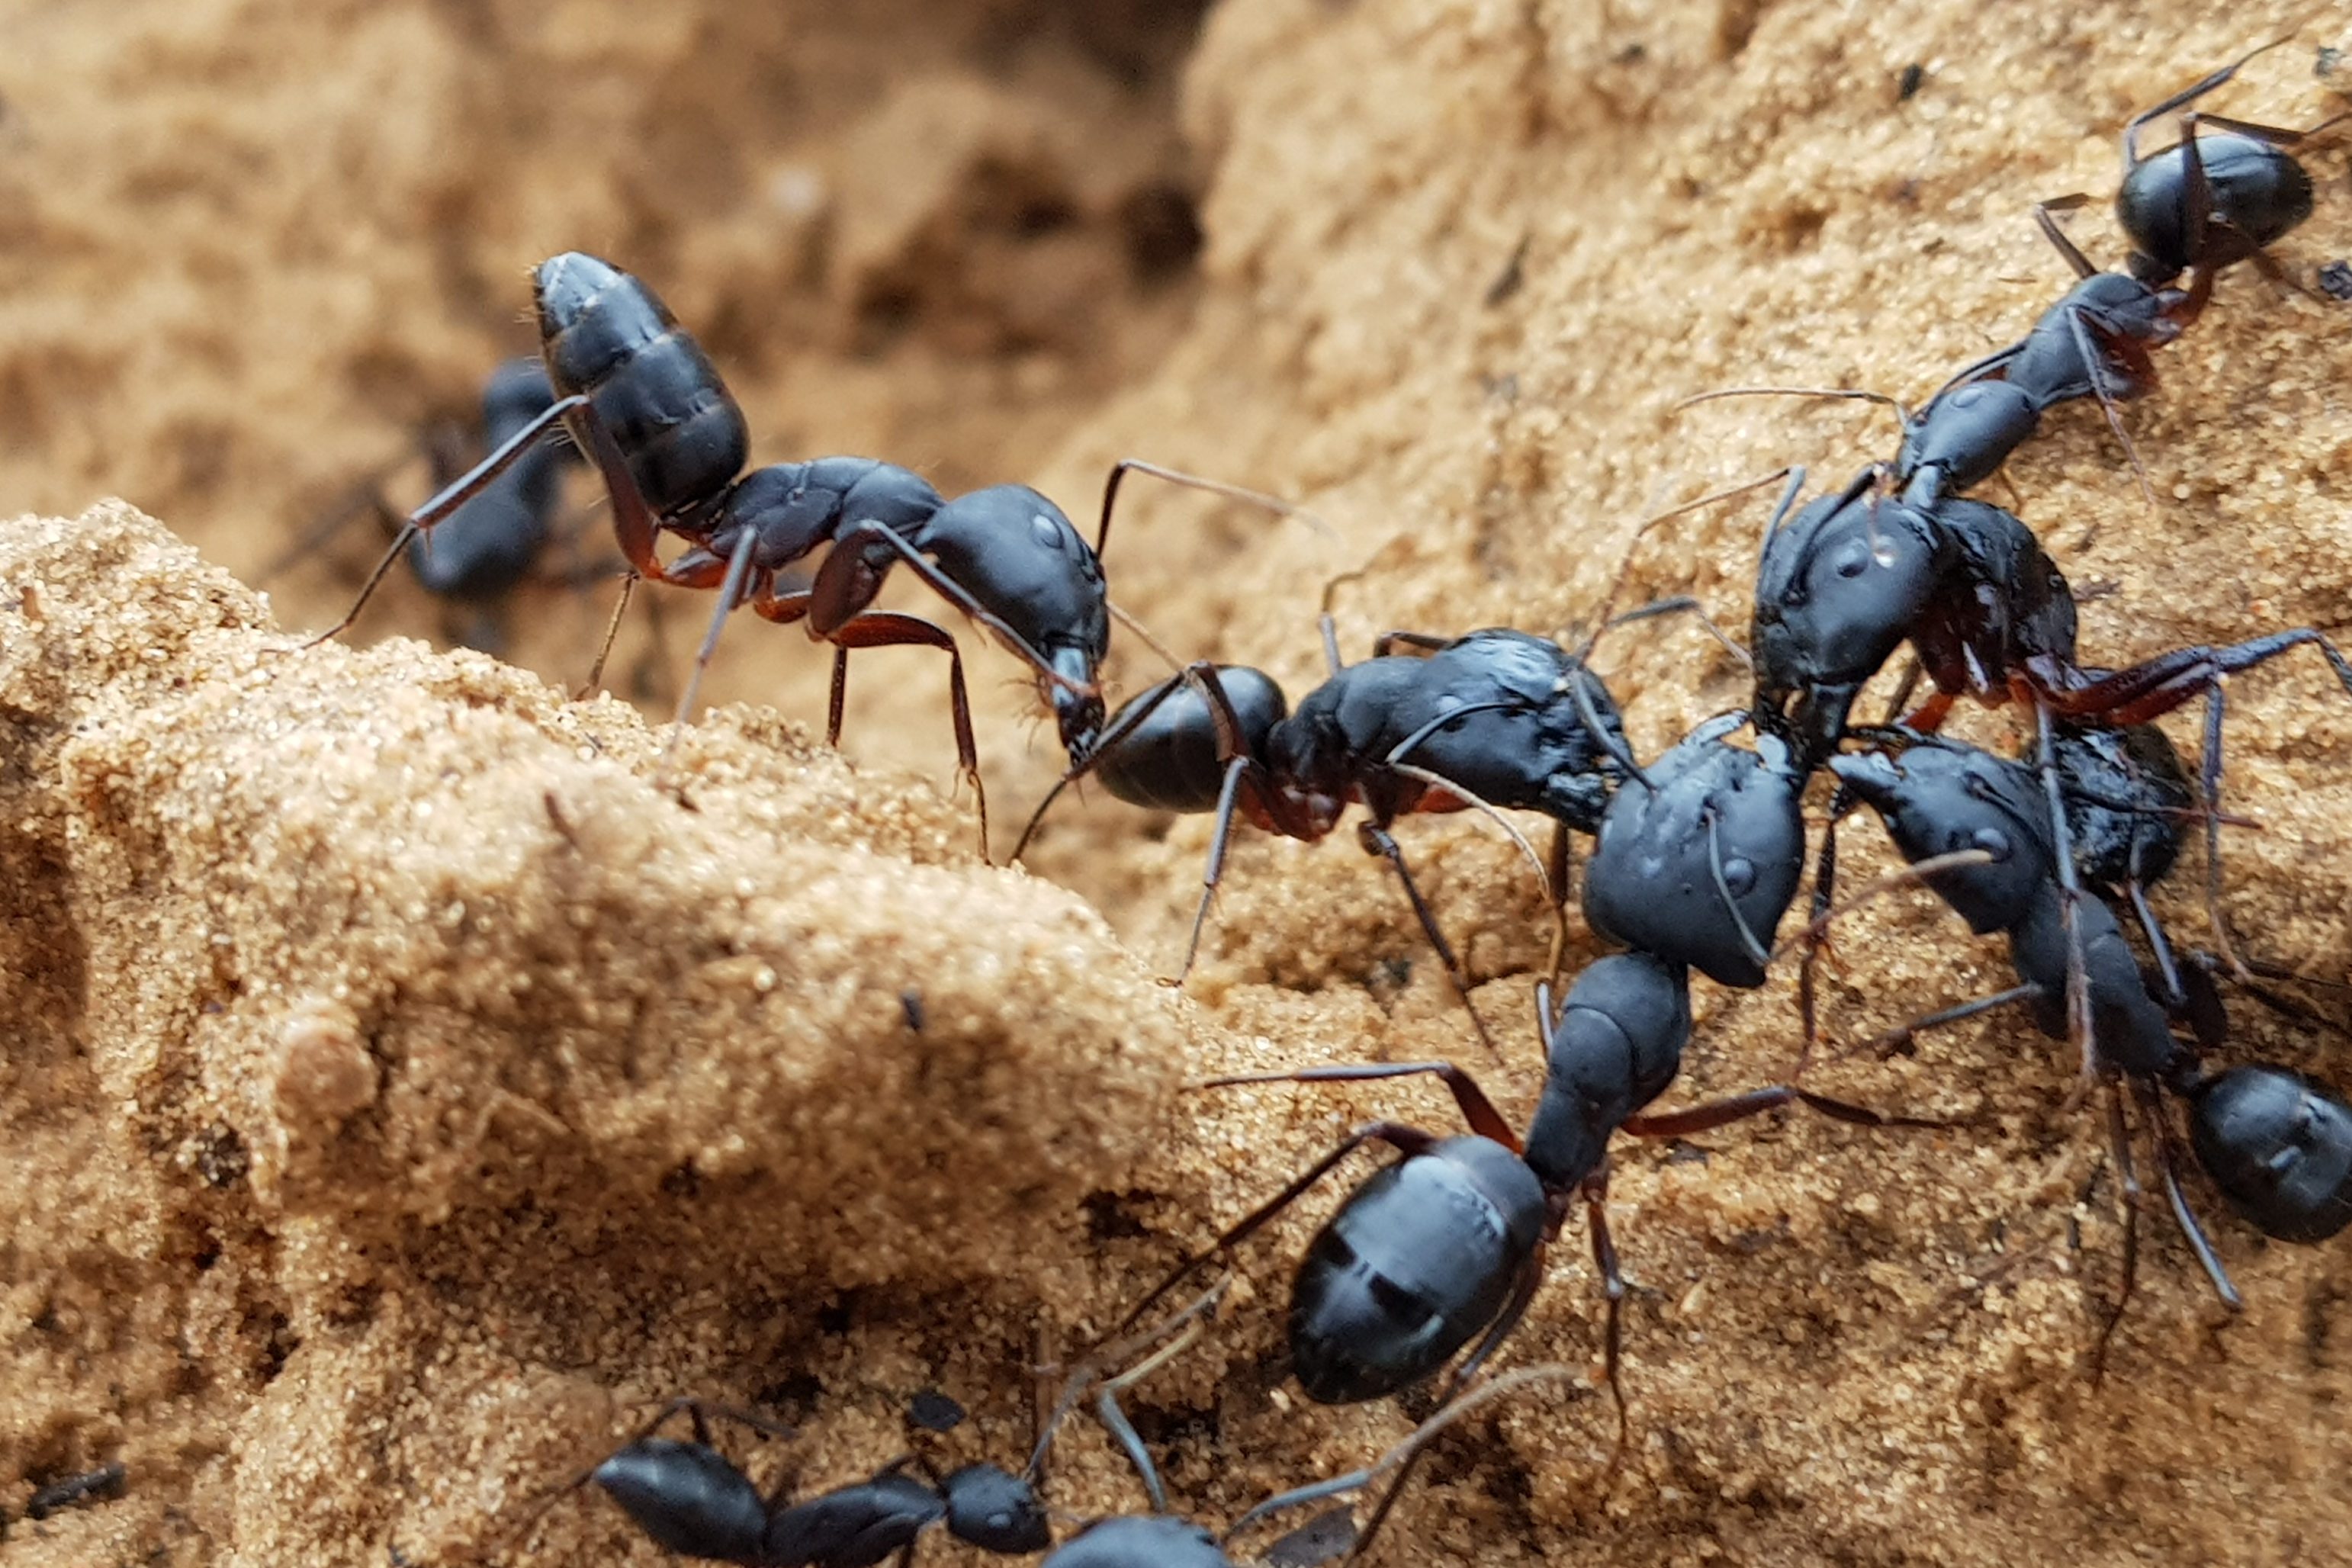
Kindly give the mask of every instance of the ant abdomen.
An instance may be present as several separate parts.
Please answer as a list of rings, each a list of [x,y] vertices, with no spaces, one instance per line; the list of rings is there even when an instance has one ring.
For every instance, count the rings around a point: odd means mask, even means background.
[[[536,273],[536,296],[546,367],[559,395],[584,395],[619,449],[649,510],[662,517],[723,491],[748,461],[749,434],[744,417],[709,358],[648,286],[632,275],[584,253],[566,252],[541,263]]]
[[[761,1548],[769,1513],[760,1493],[743,1472],[706,1444],[647,1436],[621,1448],[594,1468],[592,1479],[657,1543],[673,1552],[739,1561],[752,1561]]]

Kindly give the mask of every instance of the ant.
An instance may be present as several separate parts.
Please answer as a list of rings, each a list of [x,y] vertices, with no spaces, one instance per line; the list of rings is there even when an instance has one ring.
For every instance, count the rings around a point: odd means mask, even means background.
[[[1073,780],[1094,773],[1116,797],[1144,807],[1217,815],[1206,869],[1179,984],[1191,968],[1221,875],[1236,810],[1265,831],[1312,843],[1329,835],[1349,803],[1363,803],[1371,815],[1359,828],[1360,843],[1395,869],[1423,931],[1490,1052],[1494,1044],[1469,997],[1469,977],[1418,889],[1391,826],[1400,816],[1474,808],[1540,810],[1564,827],[1593,833],[1617,780],[1636,770],[1613,699],[1582,659],[1546,638],[1500,627],[1448,638],[1393,630],[1375,639],[1371,659],[1342,666],[1328,613],[1323,626],[1330,676],[1291,710],[1278,684],[1257,668],[1199,662],[1129,700],[1036,808],[1013,855],[1018,860],[1052,803]],[[1562,839],[1555,842],[1555,868],[1566,858]],[[1532,861],[1533,851],[1505,824]]]
[[[2122,138],[2123,175],[2116,201],[2116,216],[2136,247],[2126,262],[2133,276],[2151,285],[2167,284],[2185,271],[2190,274],[2187,312],[2191,318],[2201,309],[2220,271],[2241,260],[2250,261],[2273,281],[2288,281],[2264,248],[2308,218],[2315,205],[2312,177],[2288,151],[2347,119],[2340,113],[2305,131],[2294,131],[2189,110],[2180,115],[2180,141],[2143,159],[2137,154],[2137,134],[2149,121],[2195,102],[2230,81],[2252,59],[2290,39],[2272,40],[2131,119]],[[2219,128],[2220,134],[2200,135],[2204,124]]]
[[[1024,1555],[1045,1550],[1051,1540],[1047,1518],[1028,1480],[985,1463],[963,1467],[941,1478],[917,1456],[903,1456],[867,1479],[793,1504],[780,1490],[764,1498],[744,1472],[715,1447],[708,1421],[717,1415],[768,1435],[789,1437],[793,1431],[751,1412],[683,1397],[670,1402],[630,1440],[562,1489],[566,1492],[591,1481],[603,1488],[647,1535],[668,1551],[757,1568],[868,1568],[898,1552],[908,1563],[919,1535],[940,1523],[956,1539],[994,1554]],[[690,1418],[693,1438],[684,1442],[653,1435],[663,1424],[682,1411]]]
[[[2158,1167],[2171,1211],[2222,1301],[2234,1311],[2242,1302],[2179,1187],[2175,1129],[2161,1102],[2167,1091],[2190,1107],[2190,1142],[2200,1163],[2235,1209],[2267,1235],[2289,1241],[2320,1241],[2352,1223],[2352,1107],[2326,1089],[2276,1066],[2239,1067],[2209,1078],[2170,1026],[2188,1001],[2169,974],[2170,1004],[2153,995],[2107,902],[2093,898],[2068,910],[2049,805],[2036,771],[1950,739],[1888,731],[1902,751],[1842,754],[1827,763],[1843,785],[1878,812],[1893,841],[1927,883],[1977,933],[2007,932],[2019,986],[1918,1019],[1880,1039],[1897,1046],[1917,1031],[2022,999],[2042,1034],[2063,1039],[2073,1017],[2087,1017],[2084,1064],[2109,1087],[2111,1130],[2126,1208],[2122,1294],[2100,1334],[2093,1363],[2095,1376],[2136,1279],[2138,1184],[2132,1162],[2121,1084],[2127,1079],[2155,1134]],[[1985,853],[1983,863],[1927,873],[1923,863],[1960,845]],[[2150,816],[2165,816],[2172,808],[2150,802]]]
[[[1177,1517],[1160,1514],[1115,1517],[1097,1521],[1046,1557],[1041,1568],[1234,1568],[1207,1530]]]
[[[488,612],[530,576],[551,533],[560,501],[562,469],[578,460],[568,442],[546,442],[533,447],[446,519],[429,539],[411,541],[406,558],[420,584],[435,596],[473,608],[478,619],[464,639],[476,645],[497,640]],[[534,357],[507,360],[491,372],[481,391],[480,429],[486,447],[495,449],[542,417],[556,397],[541,361]],[[387,505],[381,488],[389,468],[365,479],[352,500],[326,518],[263,572],[263,582],[270,581],[323,544],[354,518],[373,510],[397,532],[401,519]],[[424,442],[437,489],[466,468],[466,438],[453,421],[436,423]]]
[[[2098,270],[2057,226],[2052,213],[2087,199],[2072,195],[2036,205],[2036,224],[2077,275],[2078,282],[2042,315],[2023,338],[1968,365],[1948,379],[1916,413],[1881,393],[1835,388],[1739,387],[1702,394],[1675,404],[1675,411],[1703,402],[1735,396],[1780,395],[1851,399],[1887,404],[1902,422],[1903,440],[1887,475],[1907,506],[1924,509],[1979,485],[1998,472],[2019,446],[2034,435],[2045,412],[2066,403],[2095,396],[2133,467],[2144,496],[2151,496],[2145,471],[2117,407],[2154,390],[2158,382],[2149,351],[2175,342],[2202,303],[2181,290],[2153,285],[2126,272]]]
[[[1213,1078],[1202,1085],[1354,1082],[1433,1075],[1446,1086],[1471,1131],[1448,1138],[1388,1119],[1362,1124],[1265,1203],[1174,1269],[1113,1331],[1122,1334],[1172,1288],[1265,1226],[1365,1142],[1384,1142],[1402,1155],[1360,1184],[1311,1239],[1294,1280],[1288,1326],[1292,1372],[1309,1399],[1334,1405],[1392,1395],[1433,1375],[1471,1346],[1447,1380],[1443,1404],[1465,1387],[1521,1320],[1544,1276],[1544,1258],[1573,1205],[1582,1203],[1607,1297],[1606,1373],[1618,1414],[1618,1452],[1628,1439],[1629,1420],[1618,1374],[1623,1284],[1607,1223],[1608,1145],[1614,1133],[1676,1139],[1794,1103],[1854,1125],[1939,1126],[1874,1111],[1784,1083],[1665,1113],[1645,1110],[1676,1079],[1692,1025],[1685,959],[1637,948],[1588,964],[1554,1009],[1549,981],[1535,991],[1538,1030],[1548,1061],[1538,1105],[1522,1140],[1472,1078],[1450,1061],[1330,1066]],[[1718,871],[1741,859],[1802,858],[1801,834],[1789,853],[1780,813],[1747,810],[1741,776],[1716,780],[1717,797],[1699,786],[1706,771],[1695,764],[1689,785],[1672,766],[1655,794],[1662,805],[1639,824],[1664,836],[1695,809],[1712,822],[1704,853]],[[1377,1530],[1410,1477],[1409,1461],[1384,1496],[1366,1531]],[[1688,885],[1736,903],[1722,875]],[[1765,842],[1750,847],[1739,836],[1760,820]],[[1710,952],[1720,940],[1703,928],[1697,950]],[[1594,879],[1617,862],[1596,854]],[[1973,850],[1938,865],[1981,859]]]
[[[631,570],[612,626],[615,629],[637,579],[719,592],[719,604],[677,709],[683,723],[729,613],[740,603],[772,623],[805,621],[812,636],[835,647],[827,738],[839,740],[849,651],[884,646],[927,646],[947,653],[959,770],[974,786],[985,853],[985,809],[960,649],[945,628],[916,616],[870,607],[891,568],[903,565],[1030,666],[1073,758],[1092,749],[1105,712],[1098,671],[1108,651],[1111,611],[1099,560],[1121,479],[1131,469],[1296,511],[1278,500],[1129,459],[1111,469],[1095,542],[1090,547],[1057,505],[1027,486],[996,486],[948,500],[914,472],[872,458],[836,457],[745,470],[749,447],[748,424],[710,359],[644,281],[600,258],[571,251],[540,263],[533,279],[545,369],[557,398],[476,466],[414,512],[348,615],[312,643],[339,635],[412,539],[434,532],[560,424],[596,466],[612,500],[616,539]],[[777,574],[823,544],[832,546],[806,587],[785,589]],[[655,548],[664,531],[684,538],[689,548],[665,565]]]

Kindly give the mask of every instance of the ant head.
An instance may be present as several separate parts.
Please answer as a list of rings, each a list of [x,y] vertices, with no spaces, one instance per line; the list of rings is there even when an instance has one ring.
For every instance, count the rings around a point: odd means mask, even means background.
[[[2352,1106],[2314,1081],[2282,1068],[2259,1065],[2233,1068],[2189,1089],[2193,1104],[2190,1131],[2198,1159],[2237,1211],[2268,1236],[2291,1242],[2315,1243],[2333,1236],[2352,1222]]]
[[[2189,298],[2183,290],[2153,287],[2127,272],[2101,271],[2079,282],[2069,297],[2088,320],[2088,324],[2107,340],[2103,345],[2106,353],[2121,360],[2134,379],[2153,380],[2153,369],[2146,351],[2175,342],[2184,329],[2180,314]]]
[[[1832,749],[1854,694],[1906,637],[1932,600],[1946,566],[1942,535],[1926,513],[1889,499],[1849,492],[1849,497],[1817,500],[1767,542],[1759,573],[1752,626],[1757,710],[1807,758]]]
[[[1802,776],[1784,765],[1777,745],[1771,756],[1726,743],[1722,724],[1711,722],[1644,767],[1648,784],[1633,780],[1620,785],[1602,817],[1585,879],[1584,907],[1589,921],[1622,942],[1675,963],[1687,963],[1724,984],[1750,988],[1762,984],[1770,941],[1801,879],[1803,859]]]
[[[2047,810],[2037,779],[2024,768],[1960,742],[1918,736],[1897,754],[1881,752],[1838,755],[1826,763],[1842,784],[1879,814],[1900,851],[1910,862],[1962,850],[1985,850],[1992,861],[1931,873],[1925,879],[1979,934],[2011,928],[2056,874],[2047,831]]]
[[[1144,807],[1191,813],[1213,811],[1218,801],[1223,776],[1215,714],[1203,675],[1179,674],[1124,703],[1103,731],[1098,758],[1089,750],[1095,773],[1116,798]],[[1244,666],[1217,666],[1213,672],[1218,689],[1238,721],[1244,754],[1263,759],[1270,732],[1287,712],[1286,698],[1277,684],[1262,671]]]
[[[940,1487],[946,1502],[948,1529],[955,1538],[993,1553],[1024,1555],[1043,1551],[1051,1543],[1051,1529],[1045,1509],[1029,1482],[985,1462],[961,1468],[948,1475]]]

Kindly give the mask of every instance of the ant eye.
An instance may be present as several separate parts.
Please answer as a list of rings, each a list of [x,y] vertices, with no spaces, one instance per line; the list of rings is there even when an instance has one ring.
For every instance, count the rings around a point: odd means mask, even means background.
[[[1997,860],[2007,860],[2012,852],[2012,844],[2008,835],[1994,827],[1983,827],[1971,836],[1971,847],[1990,852]]]
[[[1861,576],[1871,563],[1871,553],[1865,545],[1853,544],[1842,549],[1832,563],[1833,569],[1839,577],[1849,580]]]
[[[1733,858],[1723,865],[1723,877],[1726,887],[1735,898],[1745,896],[1756,885],[1756,868],[1750,860],[1741,858]]]

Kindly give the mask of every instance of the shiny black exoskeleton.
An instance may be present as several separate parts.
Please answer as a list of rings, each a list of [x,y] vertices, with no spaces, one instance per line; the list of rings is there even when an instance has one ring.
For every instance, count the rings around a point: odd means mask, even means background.
[[[432,531],[411,541],[408,563],[421,584],[436,595],[468,602],[492,601],[503,596],[529,575],[549,537],[563,468],[577,458],[569,443],[546,442],[534,446]],[[486,382],[482,395],[482,425],[487,446],[494,450],[541,418],[553,403],[556,395],[540,360],[525,357],[503,363]]]
[[[761,1495],[745,1474],[711,1445],[705,1407],[689,1401],[672,1406],[689,1413],[696,1435],[691,1442],[640,1435],[583,1477],[604,1489],[654,1541],[672,1552],[756,1568],[868,1568],[911,1548],[925,1531],[941,1523],[954,1538],[995,1554],[1024,1555],[1044,1551],[1052,1539],[1045,1510],[1027,1481],[992,1465],[973,1465],[936,1479],[908,1473],[911,1460],[900,1460],[868,1479],[797,1503]]]
[[[1047,809],[1072,781],[1092,773],[1119,799],[1152,808],[1218,814],[1192,941],[1196,946],[1237,813],[1267,832],[1311,843],[1329,835],[1350,803],[1367,806],[1360,843],[1396,868],[1427,937],[1467,1005],[1468,978],[1420,895],[1390,826],[1399,816],[1480,806],[1541,811],[1569,829],[1593,832],[1613,787],[1632,765],[1616,705],[1599,679],[1559,644],[1517,631],[1490,628],[1449,640],[1396,634],[1380,640],[1373,658],[1337,668],[1292,709],[1273,679],[1252,668],[1199,663],[1125,703],[1111,719],[1097,747],[1059,781],[1035,811],[1014,852],[1018,859]],[[1401,643],[1426,649],[1425,657],[1386,652]]]
[[[2249,60],[2287,40],[2282,38],[2263,46],[2129,121],[2122,141],[2123,176],[2116,202],[2116,217],[2137,247],[2128,261],[2134,276],[2155,285],[2191,271],[2192,314],[2210,293],[2214,275],[2241,259],[2277,275],[2264,248],[2308,218],[2314,207],[2314,186],[2309,174],[2287,150],[2337,121],[2298,132],[2190,111],[2181,116],[2179,142],[2143,158],[2137,153],[2137,134],[2149,121],[2191,104],[2228,82]],[[2201,122],[2220,128],[2214,134],[2200,134]]]
[[[2158,384],[2149,351],[2174,342],[2193,314],[2189,296],[2176,289],[2155,288],[2126,273],[2097,270],[2056,226],[2045,203],[2036,213],[2043,232],[2074,268],[2079,281],[2018,342],[1962,369],[1907,420],[1892,476],[1906,505],[1924,510],[1987,480],[2039,426],[2042,415],[2066,403],[2095,397],[2137,468],[2137,459],[2116,410],[2117,404],[2144,395]]]
[[[2175,1038],[2173,1008],[2154,994],[2109,905],[2096,898],[2078,901],[2070,934],[2045,781],[2032,770],[1956,741],[1914,736],[1900,752],[1843,754],[1828,763],[1843,786],[1879,813],[1899,851],[1914,863],[1962,847],[1988,852],[1990,863],[1931,873],[1925,879],[1977,932],[2006,931],[2020,985],[2013,991],[1950,1009],[1897,1031],[1893,1039],[2010,1001],[2026,1001],[2041,1031],[2061,1039],[2070,1032],[2069,984],[2079,984],[2089,1027],[2088,1064],[2114,1082],[2129,1080],[2156,1131],[2159,1167],[2176,1217],[2224,1300],[2235,1307],[2239,1299],[2180,1193],[2174,1167],[2174,1132],[2160,1095],[2174,1093],[2189,1106],[2190,1142],[2200,1164],[2238,1211],[2267,1234],[2284,1240],[2318,1241],[2352,1224],[2352,1109],[2328,1090],[2275,1067],[2253,1067],[2207,1077],[2196,1048]],[[2117,1164],[2129,1195],[2137,1193],[2116,1100]],[[2136,1254],[2126,1209],[2126,1294]]]

